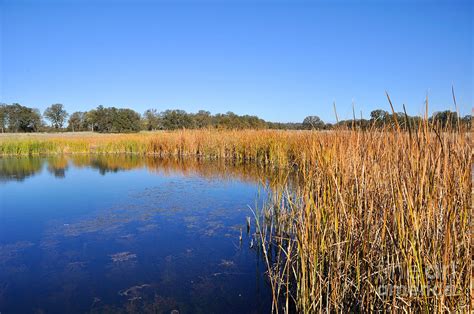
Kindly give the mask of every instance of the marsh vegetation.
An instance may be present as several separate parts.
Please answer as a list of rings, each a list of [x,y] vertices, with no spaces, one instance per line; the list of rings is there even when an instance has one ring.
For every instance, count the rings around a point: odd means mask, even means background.
[[[382,128],[346,128],[327,132],[254,130],[189,130],[118,135],[37,135],[18,138],[1,137],[0,155],[30,155],[53,154],[80,160],[86,158],[115,155],[140,156],[174,160],[212,172],[215,166],[205,168],[206,162],[216,162],[224,172],[247,173],[267,188],[268,198],[265,203],[251,206],[253,213],[249,242],[264,264],[273,302],[271,308],[276,312],[356,311],[397,310],[432,312],[468,311],[470,304],[471,256],[471,167],[472,159],[469,134],[458,127],[437,124],[425,118],[413,125],[407,120],[403,129],[395,114],[394,123]],[[38,166],[32,165],[33,169],[24,169],[23,174],[30,175]],[[245,228],[246,220],[242,217],[241,228]],[[129,159],[133,168],[134,158]]]

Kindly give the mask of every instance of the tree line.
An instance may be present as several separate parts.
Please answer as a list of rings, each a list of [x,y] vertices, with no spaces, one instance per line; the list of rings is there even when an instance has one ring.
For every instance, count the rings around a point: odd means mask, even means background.
[[[410,116],[402,112],[389,114],[389,112],[379,109],[372,111],[369,119],[357,118],[339,121],[334,124],[326,123],[316,115],[308,116],[300,123],[269,122],[252,115],[238,115],[232,112],[228,112],[224,114],[212,114],[208,111],[201,110],[195,113],[189,113],[183,110],[167,110],[159,112],[155,109],[148,109],[142,115],[131,109],[99,106],[89,111],[79,111],[69,114],[62,104],[54,104],[50,106],[42,113],[37,109],[24,106],[17,103],[11,104],[0,104],[0,129],[1,133],[10,132],[48,132],[69,131],[73,132],[88,131],[106,133],[124,133],[141,131],[214,128],[215,129],[256,129],[329,130],[335,128],[357,128],[361,129],[378,128],[397,125],[403,129],[417,126],[423,118],[419,116]],[[467,129],[471,129],[471,114],[460,118],[457,113],[448,110],[434,113],[429,119],[432,124],[443,128],[460,127]]]

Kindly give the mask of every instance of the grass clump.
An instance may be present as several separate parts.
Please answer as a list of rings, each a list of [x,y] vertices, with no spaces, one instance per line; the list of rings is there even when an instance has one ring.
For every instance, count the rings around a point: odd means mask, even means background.
[[[468,134],[438,130],[428,131],[429,125],[421,125],[412,134],[388,130],[384,132],[339,131],[326,136],[309,137],[299,157],[301,184],[295,190],[283,186],[274,190],[270,203],[257,213],[257,239],[267,263],[274,298],[273,309],[277,312],[319,312],[374,311],[445,312],[450,311],[467,312],[470,308],[471,256],[471,153]]]

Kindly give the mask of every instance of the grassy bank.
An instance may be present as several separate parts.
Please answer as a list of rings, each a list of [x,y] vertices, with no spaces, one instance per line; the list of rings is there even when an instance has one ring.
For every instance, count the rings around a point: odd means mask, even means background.
[[[111,134],[107,135],[90,133],[82,135],[64,133],[56,135],[51,134],[23,136],[6,136],[0,137],[0,155],[8,156],[52,154],[75,154],[79,153],[112,154],[131,153],[164,157],[175,156],[181,157],[188,156],[194,156],[212,159],[230,159],[241,162],[256,162],[281,166],[286,165],[299,156],[299,146],[314,137],[316,133],[301,131],[256,131],[252,130],[242,131],[200,131],[153,132],[148,132],[136,134]]]
[[[71,154],[81,153],[108,154],[130,153],[160,156],[187,156],[224,160],[240,164],[253,163],[286,170],[278,173],[280,184],[274,187],[272,198],[267,206],[256,211],[257,223],[255,235],[259,249],[267,263],[273,294],[275,311],[291,311],[295,308],[302,312],[376,311],[375,310],[441,312],[449,310],[468,311],[470,299],[471,259],[471,152],[468,134],[436,130],[424,122],[410,132],[398,132],[392,129],[384,131],[333,131],[329,132],[283,131],[186,131],[145,133],[125,135],[100,135],[88,133],[81,136],[63,134],[43,136],[39,135],[16,138],[6,136],[0,137],[0,155]],[[297,189],[289,189],[284,183],[290,169],[296,169],[301,183]]]

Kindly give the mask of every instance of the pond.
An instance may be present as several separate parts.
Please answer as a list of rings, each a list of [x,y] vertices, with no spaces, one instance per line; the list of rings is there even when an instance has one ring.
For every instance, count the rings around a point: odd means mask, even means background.
[[[252,230],[247,234],[246,220],[249,216],[254,224],[252,209],[262,205],[266,196],[264,175],[259,168],[248,166],[233,166],[220,162],[189,160],[171,160],[133,156],[100,156],[79,155],[68,157],[0,158],[0,313],[78,313],[129,312],[176,313],[269,312],[271,308],[271,293],[265,274],[265,265],[257,250],[251,247]]]

